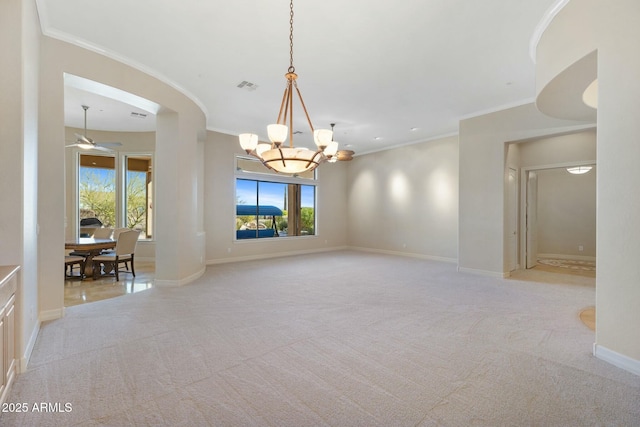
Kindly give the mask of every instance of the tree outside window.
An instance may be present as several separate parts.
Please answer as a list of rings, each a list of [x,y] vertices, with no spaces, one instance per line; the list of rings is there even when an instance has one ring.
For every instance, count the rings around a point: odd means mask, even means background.
[[[116,228],[121,226],[141,231],[140,239],[152,238],[152,218],[150,214],[152,206],[152,191],[151,156],[123,157],[126,168],[123,190],[117,188],[115,157],[111,156],[91,155],[80,154],[79,181],[79,219],[96,218],[101,221],[104,227]],[[119,219],[117,203],[121,191],[124,191],[125,199],[124,213]]]

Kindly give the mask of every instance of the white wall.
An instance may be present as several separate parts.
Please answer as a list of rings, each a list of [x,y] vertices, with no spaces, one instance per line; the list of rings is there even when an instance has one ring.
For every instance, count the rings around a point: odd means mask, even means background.
[[[37,279],[38,275],[37,228],[37,218],[38,112],[39,26],[35,3],[29,1],[8,0],[0,2],[0,73],[0,116],[2,120],[0,127],[0,211],[0,264],[22,265],[18,276],[18,291],[16,309],[17,345],[19,370],[24,370],[38,331],[39,324],[37,315],[38,299]]]
[[[235,155],[245,154],[239,145],[237,136],[209,131],[204,148],[204,220],[206,235],[206,259],[209,264],[224,262],[289,255],[337,249],[346,247],[347,241],[346,163],[338,162],[334,164],[326,163],[318,166],[317,205],[317,223],[316,236],[294,237],[235,241]]]
[[[349,166],[347,183],[348,193],[348,233],[350,246],[364,249],[395,253],[399,253],[428,258],[455,261],[457,257],[458,193],[458,137],[450,137],[355,157]]]
[[[597,152],[598,166],[597,199],[597,257],[598,263],[596,281],[596,356],[636,373],[640,374],[640,335],[631,325],[640,325],[640,287],[637,282],[640,275],[640,230],[637,219],[640,208],[640,194],[635,187],[640,180],[640,169],[636,168],[640,153],[640,103],[640,52],[636,46],[640,36],[640,3],[636,0],[619,0],[614,2],[582,1],[569,1],[552,21],[537,46],[537,96],[559,93],[566,97],[568,92],[557,90],[558,82],[575,81],[586,75],[597,76],[599,83],[597,118],[598,134]],[[590,64],[580,68],[582,58],[588,57],[597,50],[597,65]],[[544,110],[554,99],[547,99],[540,105]],[[580,102],[580,91],[576,92],[575,104]]]

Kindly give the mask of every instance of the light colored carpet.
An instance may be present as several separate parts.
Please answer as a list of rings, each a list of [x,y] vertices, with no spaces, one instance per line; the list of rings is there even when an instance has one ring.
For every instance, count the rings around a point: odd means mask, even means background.
[[[173,289],[152,288],[148,291],[68,308],[66,318],[43,325],[27,372],[18,378],[9,396],[8,402],[70,402],[71,413],[2,413],[0,424],[8,426],[381,426],[546,426],[637,425],[640,418],[640,378],[592,357],[593,334],[575,314],[595,301],[595,287],[499,279],[457,273],[455,265],[386,255],[343,251],[289,258],[211,266],[197,283]]]

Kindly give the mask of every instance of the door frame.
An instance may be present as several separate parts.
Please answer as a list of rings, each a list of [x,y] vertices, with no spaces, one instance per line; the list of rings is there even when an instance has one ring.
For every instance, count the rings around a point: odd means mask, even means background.
[[[520,255],[519,259],[524,261],[520,264],[520,269],[526,269],[527,249],[527,236],[526,227],[527,203],[528,197],[527,186],[528,184],[527,179],[529,171],[538,171],[550,169],[556,169],[580,166],[597,165],[597,161],[595,160],[586,160],[542,165],[528,166],[520,168],[520,218],[519,229],[523,231],[519,233],[520,235]]]

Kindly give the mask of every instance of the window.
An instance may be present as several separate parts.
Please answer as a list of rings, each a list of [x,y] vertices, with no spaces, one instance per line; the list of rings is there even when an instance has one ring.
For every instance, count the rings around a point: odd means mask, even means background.
[[[307,177],[292,177],[276,174],[272,174],[258,162],[244,158],[239,158],[238,167],[238,176],[236,180],[236,219],[235,223],[236,239],[277,238],[292,236],[304,236],[315,235],[316,229],[315,219],[316,205],[316,185],[304,182],[314,178],[312,171]],[[266,175],[259,179],[249,175],[258,173]]]
[[[115,157],[111,156],[85,155],[80,154],[79,181],[79,207],[80,235],[90,234],[89,227],[101,224],[105,227],[116,227],[116,188]]]
[[[152,239],[152,216],[149,214],[152,209],[152,197],[153,193],[152,188],[151,159],[149,156],[125,156],[126,167],[125,184],[125,215],[124,227],[140,230],[140,238],[145,239]]]
[[[117,157],[110,155],[93,155],[79,154],[79,160],[78,199],[80,236],[91,234],[91,228],[100,225],[113,228],[124,227],[140,230],[140,239],[151,239],[153,235],[153,223],[152,206],[153,194],[151,164],[152,159],[150,155],[123,155],[119,162]]]

